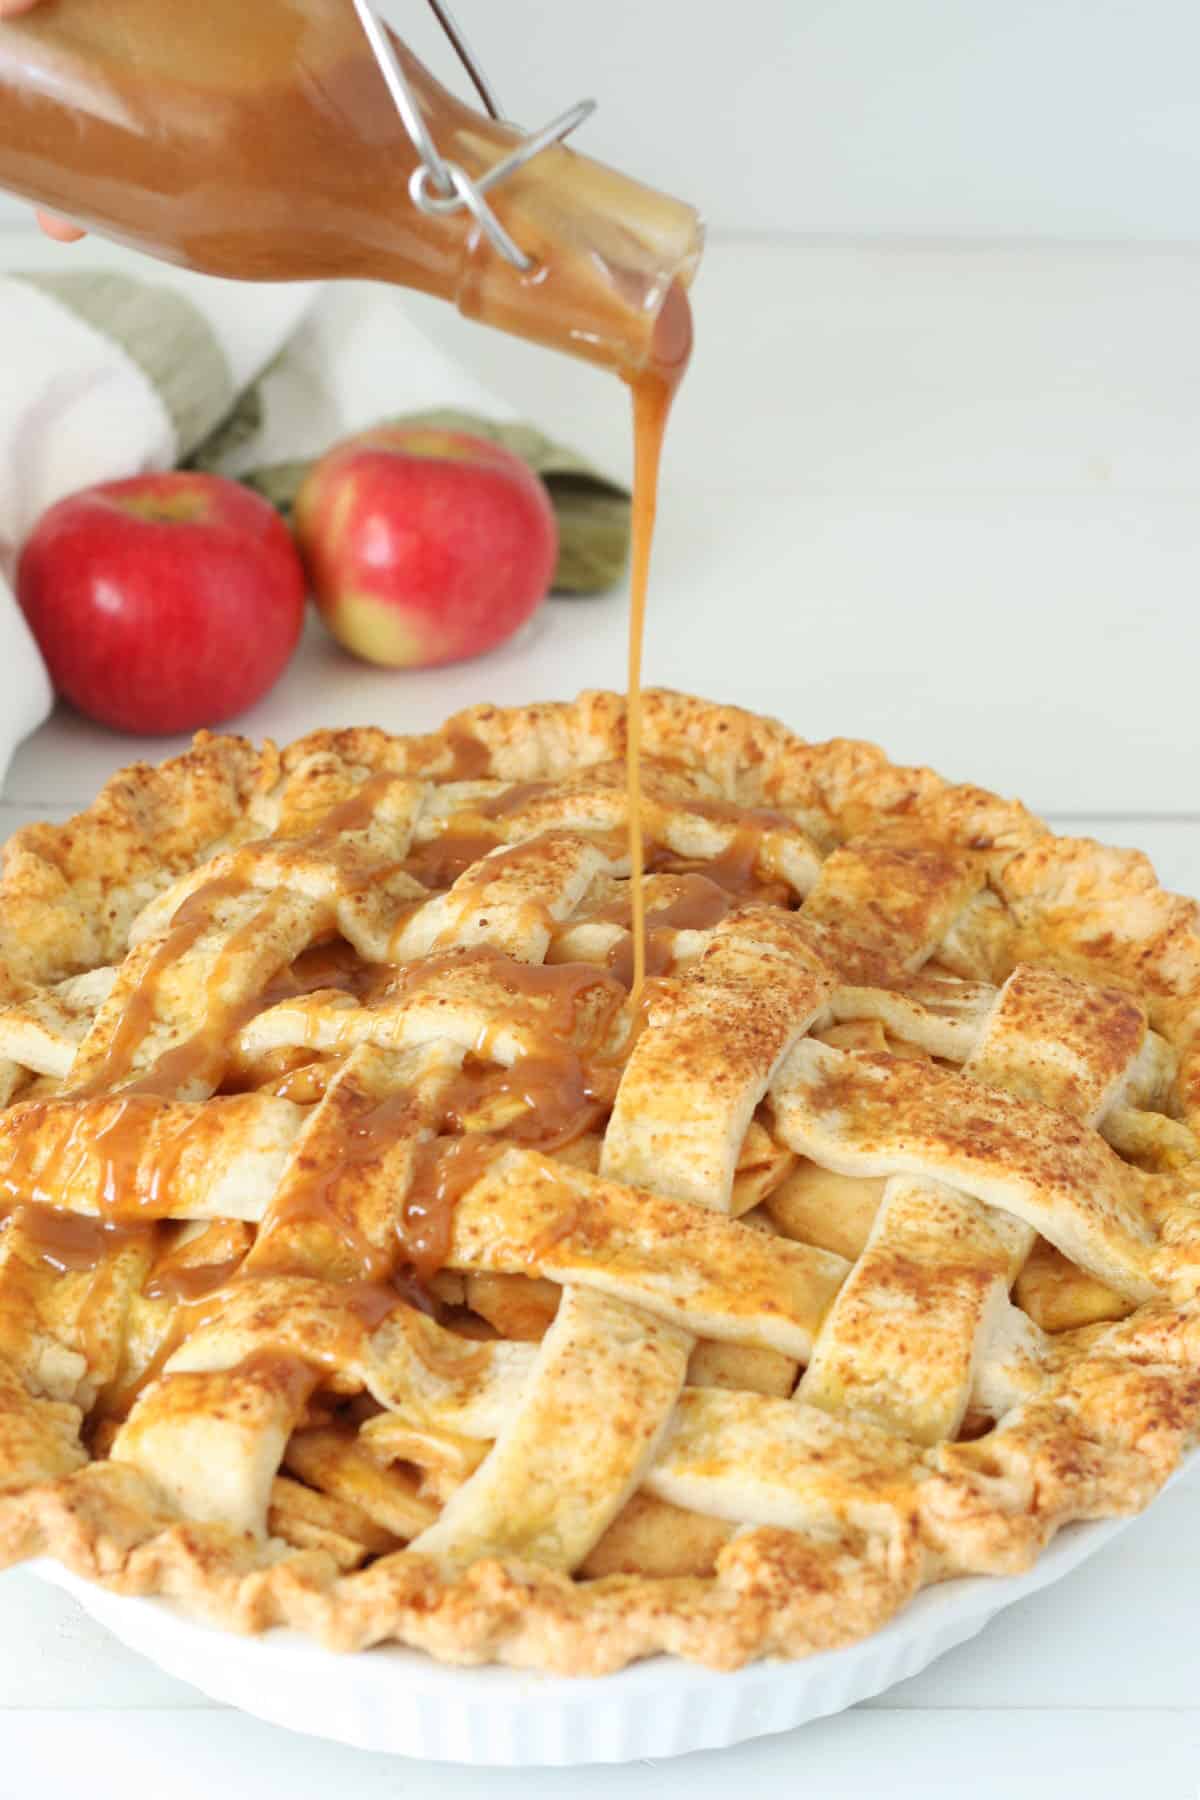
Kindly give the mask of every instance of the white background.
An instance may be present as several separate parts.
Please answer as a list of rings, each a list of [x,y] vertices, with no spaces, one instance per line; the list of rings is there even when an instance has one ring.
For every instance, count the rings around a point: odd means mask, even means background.
[[[1196,240],[1200,199],[1200,12],[1190,0],[609,0],[457,0],[456,8],[510,112],[529,125],[547,119],[585,93],[602,102],[585,147],[700,202],[716,228],[799,234]],[[416,40],[422,0],[387,0],[388,15]]]
[[[775,711],[811,737],[842,730],[1026,798],[1062,826],[1146,847],[1171,885],[1200,892],[1200,449],[1200,251],[1193,251],[1200,190],[1200,13],[1189,0],[741,0],[735,7],[710,0],[458,0],[511,112],[533,124],[589,91],[603,103],[584,145],[699,202],[718,230],[696,293],[700,350],[671,438],[649,641],[649,676]],[[315,1745],[217,1710],[113,1645],[63,1598],[19,1572],[0,1579],[0,1800],[107,1800],[153,1786],[173,1795],[410,1797],[672,1796],[915,1795],[1187,1797],[1200,1790],[1197,1489],[1176,1490],[1114,1548],[879,1704],[769,1744],[659,1767],[525,1778],[428,1769]],[[302,659],[244,727],[287,737],[314,724],[366,720],[417,730],[471,699],[518,700],[622,681],[624,595],[549,608],[523,643],[439,677],[371,675],[311,636]],[[526,413],[622,468],[629,452],[624,397],[599,377],[438,318],[435,327]],[[20,753],[0,807],[0,829],[84,804],[104,776],[141,749],[60,716]],[[398,22],[421,14],[420,0],[391,0]]]
[[[699,202],[715,229],[807,235],[997,237],[1196,242],[1200,215],[1200,10],[1189,0],[605,0],[457,0],[455,8],[512,118],[538,125],[586,94],[602,103],[580,146]],[[452,70],[421,0],[386,0],[383,10],[442,73]]]

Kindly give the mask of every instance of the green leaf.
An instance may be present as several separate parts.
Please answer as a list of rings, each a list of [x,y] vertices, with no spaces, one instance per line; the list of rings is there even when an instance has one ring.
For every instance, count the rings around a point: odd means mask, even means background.
[[[552,585],[553,592],[574,597],[602,593],[619,581],[628,560],[631,513],[630,492],[590,465],[584,458],[526,423],[502,423],[448,408],[387,418],[381,424],[463,432],[496,442],[520,457],[545,483],[555,510],[559,532],[559,558]],[[276,464],[242,476],[243,481],[264,496],[285,516],[290,514],[300,487],[313,465],[310,460]]]

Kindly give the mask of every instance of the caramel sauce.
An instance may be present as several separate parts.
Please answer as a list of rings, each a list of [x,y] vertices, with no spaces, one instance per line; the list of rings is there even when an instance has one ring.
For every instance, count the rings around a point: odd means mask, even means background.
[[[738,826],[724,849],[715,857],[694,861],[669,857],[658,865],[669,872],[702,874],[705,879],[722,889],[732,899],[757,902],[784,907],[790,903],[791,891],[785,882],[764,878],[759,871],[764,827],[750,821]]]
[[[278,979],[282,985],[286,981],[288,992],[292,997],[328,988],[342,989],[360,998],[364,996],[371,982],[378,979],[378,971],[371,965],[363,962],[354,947],[343,939],[337,938],[311,946],[301,954]]]
[[[0,1192],[11,1205],[27,1203],[53,1206],[51,1183],[43,1183],[36,1171],[39,1129],[48,1112],[47,1102],[22,1102],[19,1113],[10,1113],[0,1172]],[[74,1148],[82,1158],[83,1147],[75,1142],[76,1132],[73,1128],[59,1158],[60,1165],[66,1165],[68,1153]]]
[[[71,1213],[57,1207],[25,1201],[15,1207],[5,1222],[18,1231],[38,1259],[62,1274],[94,1271],[110,1258],[131,1245],[151,1245],[155,1228],[127,1225],[108,1219]]]
[[[639,1006],[646,975],[646,926],[643,884],[645,872],[641,777],[642,721],[641,689],[646,606],[657,505],[662,447],[672,402],[690,361],[693,340],[691,311],[683,287],[673,284],[656,322],[650,360],[643,369],[628,378],[633,392],[635,451],[627,691],[626,754],[633,948],[631,1006]]]
[[[186,1379],[189,1372],[166,1373],[165,1365],[188,1337],[212,1323],[216,1315],[204,1302],[183,1301],[172,1312],[161,1341],[144,1369],[123,1387],[110,1389],[102,1396],[97,1413],[97,1422],[118,1422],[127,1418],[138,1399],[157,1380]],[[307,1360],[291,1352],[260,1348],[222,1372],[230,1376],[243,1376],[280,1394],[292,1411],[300,1415],[320,1380],[320,1370]]]
[[[166,1363],[191,1335],[214,1324],[220,1317],[220,1296],[242,1277],[241,1260],[169,1273],[163,1267],[142,1288],[146,1298],[168,1300],[174,1304],[162,1337],[143,1371],[122,1387],[111,1389],[103,1395],[99,1410],[100,1417],[113,1422],[125,1419],[141,1394],[163,1375]],[[404,1306],[436,1318],[438,1303],[421,1283],[400,1273],[386,1280],[351,1280],[339,1285],[338,1298],[361,1330],[372,1333],[398,1308]],[[305,1368],[314,1387],[318,1379],[316,1364],[336,1369],[351,1346],[342,1341],[313,1352],[312,1363],[285,1353],[257,1352],[237,1367],[246,1371],[251,1363],[264,1367],[278,1360]],[[190,1273],[195,1281],[180,1279]]]
[[[351,945],[340,937],[315,945],[304,952],[269,982],[256,1001],[256,1009],[265,1011],[281,1002],[306,996],[315,992],[332,989],[348,993],[361,1002],[366,1002],[391,975],[390,966],[364,962]]]
[[[542,797],[553,790],[554,784],[546,781],[528,781],[514,784],[503,792],[480,802],[475,810],[484,818],[493,819],[504,818],[520,810],[532,801]]]
[[[241,956],[260,942],[264,921],[256,915],[229,937],[207,979],[207,1019],[200,1030],[163,1052],[137,1076],[128,1080],[133,1060],[155,1018],[160,980],[214,924],[216,909],[222,899],[241,897],[248,889],[248,881],[236,870],[203,884],[180,905],[163,940],[148,961],[126,1005],[104,1057],[88,1079],[73,1090],[71,1098],[83,1100],[105,1096],[117,1088],[128,1095],[170,1100],[196,1083],[212,1092],[219,1085],[232,1041],[243,1026],[276,997],[269,993],[226,1003],[219,998],[225,982]]]
[[[88,1278],[76,1287],[74,1320],[56,1329],[56,1335],[84,1354],[90,1374],[103,1374],[117,1350],[106,1313],[117,1259],[125,1249],[153,1242],[153,1234],[110,1225],[103,1221],[75,1215],[48,1204],[25,1200],[0,1215],[0,1240],[10,1230],[17,1241],[4,1263],[5,1308],[28,1306],[31,1320],[39,1317],[41,1282],[53,1283],[56,1278]]]
[[[675,931],[708,930],[720,922],[730,910],[731,902],[728,892],[718,883],[699,871],[678,873],[676,890],[670,898],[650,909],[647,915],[647,923],[657,928]]]
[[[460,1198],[484,1173],[500,1148],[496,1139],[483,1133],[449,1138],[439,1137],[418,1147],[412,1176],[404,1204],[399,1244],[418,1281],[427,1281],[445,1265],[452,1244],[454,1212]]]
[[[13,1203],[31,1202],[51,1206],[65,1191],[79,1196],[79,1206],[111,1223],[134,1224],[161,1215],[180,1159],[186,1150],[214,1126],[212,1114],[205,1107],[181,1103],[173,1109],[160,1097],[125,1091],[74,1110],[54,1100],[26,1103],[9,1116],[0,1151],[0,1194]],[[39,1153],[48,1148],[42,1170],[38,1171]],[[152,1140],[155,1154],[147,1155]]]
[[[94,1133],[93,1143],[102,1153],[100,1187],[95,1199],[100,1212],[112,1219],[135,1218],[140,1210],[159,1205],[173,1185],[175,1172],[186,1145],[189,1129],[200,1120],[195,1113],[182,1113],[179,1126],[148,1168],[143,1167],[148,1111],[165,1110],[167,1102],[157,1095],[128,1093],[119,1098],[108,1121]]]
[[[175,1304],[192,1304],[212,1296],[227,1287],[241,1269],[244,1258],[240,1256],[219,1263],[170,1266],[167,1262],[153,1273],[143,1286],[142,1292],[147,1299],[167,1298]]]
[[[257,914],[228,939],[208,979],[208,1019],[201,1030],[157,1058],[151,1068],[131,1084],[128,1091],[172,1097],[197,1080],[215,1089],[228,1059],[231,1042],[250,1019],[276,1002],[327,986],[341,988],[366,1001],[387,976],[378,966],[363,963],[345,941],[332,936],[303,953],[289,968],[279,972],[263,991],[230,1003],[218,999],[230,969],[263,937],[264,920]],[[163,968],[169,967],[173,957],[160,958],[170,945],[181,956],[210,923],[219,898],[244,894],[250,882],[235,868],[229,875],[212,880],[196,891],[177,911],[165,942],[146,971],[121,1026],[122,1034],[132,1014],[144,1032],[146,1017],[153,1015],[154,991]],[[319,855],[349,835],[369,831],[380,802],[397,778],[384,770],[365,779],[348,798],[330,810],[313,829],[293,841],[298,856]],[[361,886],[390,872],[366,861],[355,873]],[[245,846],[243,853],[247,858],[272,842],[267,840]],[[340,872],[343,892],[354,884],[346,870]],[[270,905],[270,894],[263,893],[264,909]]]
[[[236,874],[206,882],[184,901],[173,916],[171,927],[147,961],[137,985],[128,998],[105,1055],[86,1083],[74,1090],[74,1097],[82,1100],[112,1091],[128,1074],[138,1048],[154,1020],[157,991],[161,979],[213,925],[216,907],[222,899],[242,894],[246,882]],[[198,1061],[205,1052],[197,1051]]]
[[[163,1375],[166,1363],[175,1352],[194,1331],[211,1322],[212,1313],[205,1301],[191,1302],[181,1301],[171,1311],[164,1324],[163,1335],[146,1364],[137,1374],[120,1385],[113,1385],[102,1394],[98,1409],[99,1419],[120,1422],[125,1419],[142,1393]]]
[[[432,892],[446,891],[471,866],[504,842],[499,834],[450,827],[422,845],[412,847],[403,864],[403,870]]]
[[[373,1332],[403,1304],[432,1317],[437,1313],[437,1302],[423,1285],[396,1272],[387,1282],[354,1281],[343,1284],[339,1291],[339,1300],[351,1311],[368,1334]]]
[[[502,1126],[503,1137],[537,1146],[548,1153],[582,1137],[611,1107],[615,1089],[615,1073],[611,1068],[589,1067],[582,1058],[569,1052],[563,1056],[549,1054],[521,1056],[510,1068],[487,1062],[465,1067],[452,1085],[445,1101],[446,1124],[453,1131],[470,1130],[466,1122],[496,1101],[513,1102],[519,1110]]]
[[[507,1067],[488,1061],[491,1033],[485,1033],[476,1048],[478,1061],[466,1063],[443,1096],[440,1133],[418,1149],[400,1232],[400,1250],[421,1281],[443,1266],[452,1241],[454,1209],[465,1191],[478,1180],[506,1141],[519,1141],[549,1153],[583,1136],[611,1107],[619,1068],[606,1048],[609,1035],[627,996],[609,972],[589,964],[525,965],[502,960],[496,962],[497,977],[518,1002],[523,997],[552,1001],[548,1017],[538,1019],[537,1048]],[[517,1103],[521,1110],[494,1132],[463,1129],[472,1117],[497,1100]],[[598,997],[589,1019],[580,1019],[581,1003],[589,994]]]
[[[440,976],[474,966],[489,968],[496,983],[515,1003],[504,1019],[483,1030],[474,1048],[479,1056],[489,1056],[496,1037],[512,1025],[525,1025],[551,1047],[563,1039],[567,1047],[574,1045],[583,1024],[585,1046],[591,1051],[610,1032],[625,996],[609,973],[598,965],[581,962],[530,964],[517,962],[492,945],[482,944],[448,949],[410,963],[388,967],[387,991],[396,996],[408,989],[429,987]],[[595,995],[594,1019],[580,1021],[579,1006],[590,995]]]
[[[448,1086],[434,1138],[418,1147],[397,1244],[371,1243],[340,1199],[339,1190],[357,1171],[377,1162],[411,1126],[413,1098],[405,1089],[376,1101],[363,1097],[345,1119],[337,1157],[306,1169],[305,1178],[271,1212],[259,1231],[259,1244],[312,1221],[340,1246],[359,1278],[371,1283],[390,1280],[398,1256],[411,1266],[420,1281],[437,1271],[451,1238],[453,1208],[462,1192],[480,1175],[502,1137],[514,1137],[550,1149],[581,1136],[611,1103],[615,1075],[599,1058],[626,996],[617,982],[604,970],[589,964],[529,965],[514,963],[493,949],[482,947],[404,966],[395,978],[399,984],[427,982],[440,965],[448,969],[486,962],[515,1003],[513,1013],[519,1023],[524,1000],[540,1049],[507,1069],[494,1064],[467,1066]],[[524,1112],[497,1134],[462,1131],[464,1119],[489,1099],[517,1099]],[[484,1032],[476,1048],[479,1058],[489,1057],[494,1028]],[[596,996],[587,1017],[580,1018],[587,997]]]
[[[374,1283],[389,1278],[395,1260],[393,1246],[376,1244],[367,1236],[338,1192],[356,1173],[377,1164],[411,1127],[414,1098],[405,1088],[379,1098],[345,1094],[345,1114],[337,1154],[319,1162],[315,1156],[301,1166],[305,1179],[275,1201],[259,1230],[256,1257],[276,1236],[283,1236],[284,1242],[270,1258],[270,1266],[275,1273],[291,1265],[287,1242],[300,1240],[296,1227],[314,1222],[342,1251],[356,1278]]]
[[[677,876],[677,891],[668,899],[647,909],[645,916],[646,942],[645,979],[652,979],[668,971],[672,965],[675,933],[687,930],[708,930],[726,916],[732,904],[731,897],[724,887],[700,873],[683,872]],[[631,987],[634,979],[634,943],[630,936],[617,942],[608,953],[607,968],[624,986]],[[631,894],[589,915],[596,920],[630,926],[632,914]]]
[[[669,973],[673,964],[673,935],[666,932],[656,930],[646,923],[642,961],[642,986],[638,994],[638,1008],[646,999],[647,983]],[[632,995],[637,978],[635,964],[636,940],[632,932],[614,944],[607,956],[607,967]]]
[[[317,1104],[324,1096],[330,1083],[337,1072],[337,1064],[333,1061],[304,1062],[286,1073],[273,1083],[269,1090],[272,1096],[287,1100],[294,1104],[309,1106]]]
[[[567,1048],[577,1035],[579,1024],[578,1013],[580,1002],[586,995],[596,994],[601,1000],[597,1018],[588,1035],[589,1047],[594,1048],[602,1035],[606,1035],[624,998],[612,979],[603,969],[588,963],[532,964],[518,963],[486,950],[496,965],[495,973],[502,987],[515,998],[550,1002],[549,1018],[539,1027],[549,1047],[562,1041]],[[487,1054],[487,1033],[478,1047],[479,1054]]]
[[[329,810],[312,830],[305,833],[295,841],[298,851],[319,853],[331,847],[340,838],[351,833],[367,830],[372,824],[379,803],[396,781],[396,774],[380,770],[364,779],[347,798]],[[250,848],[264,848],[264,844]]]
[[[262,938],[263,920],[255,915],[229,937],[208,976],[207,987],[211,1000],[202,1029],[165,1051],[134,1079],[127,1080],[137,1051],[155,1020],[159,984],[214,924],[220,901],[243,896],[250,885],[244,866],[258,845],[247,845],[228,873],[203,883],[181,903],[160,943],[147,959],[99,1065],[69,1097],[82,1101],[121,1091],[124,1104],[95,1136],[107,1156],[98,1205],[107,1214],[129,1213],[136,1205],[155,1204],[169,1189],[186,1141],[186,1121],[147,1176],[141,1169],[142,1120],[134,1124],[146,1104],[165,1103],[195,1082],[215,1090],[228,1059],[230,1043],[242,1026],[274,998],[269,991],[230,1003],[219,999],[224,985],[239,958]],[[330,810],[314,829],[295,840],[298,852],[318,854],[349,833],[369,828],[380,799],[396,778],[385,772],[369,777],[344,801]],[[20,1180],[10,1169],[9,1180]]]
[[[451,760],[447,778],[452,781],[476,780],[489,775],[491,767],[491,751],[477,736],[460,727],[453,727],[446,733]]]

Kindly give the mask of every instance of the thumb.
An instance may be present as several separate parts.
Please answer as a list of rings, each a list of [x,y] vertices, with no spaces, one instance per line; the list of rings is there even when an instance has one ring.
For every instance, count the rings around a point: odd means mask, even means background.
[[[47,212],[39,210],[36,215],[39,226],[45,235],[58,242],[66,244],[75,243],[87,235],[83,230],[68,220]],[[6,0],[0,0],[1,10]]]

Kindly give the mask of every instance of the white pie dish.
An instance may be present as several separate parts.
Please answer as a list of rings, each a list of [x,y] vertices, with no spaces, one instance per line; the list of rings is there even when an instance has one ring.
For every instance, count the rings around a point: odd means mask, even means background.
[[[672,1659],[657,1657],[607,1677],[575,1679],[529,1674],[500,1667],[453,1668],[398,1646],[339,1657],[291,1630],[247,1638],[203,1625],[163,1598],[133,1599],[111,1593],[45,1558],[29,1566],[43,1578],[63,1588],[124,1644],[211,1697],[280,1726],[370,1750],[430,1760],[482,1766],[567,1766],[663,1758],[731,1746],[836,1713],[915,1674],[949,1650],[976,1635],[998,1612],[1068,1574],[1137,1520],[1117,1517],[1063,1528],[1028,1572],[1014,1577],[963,1577],[925,1589],[885,1627],[857,1644],[793,1663],[759,1662],[733,1673],[718,1673]],[[1187,1458],[1173,1480],[1196,1473],[1200,1449]]]

